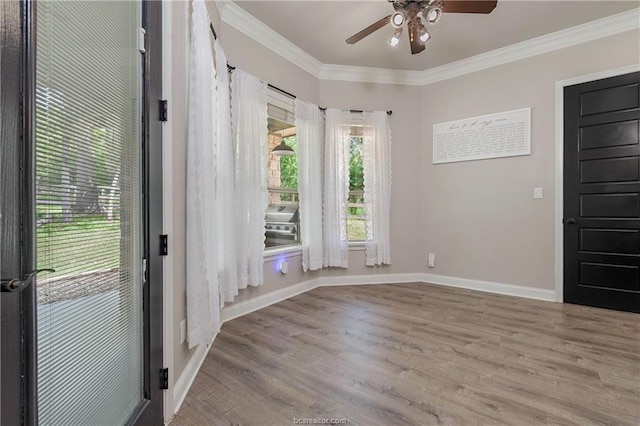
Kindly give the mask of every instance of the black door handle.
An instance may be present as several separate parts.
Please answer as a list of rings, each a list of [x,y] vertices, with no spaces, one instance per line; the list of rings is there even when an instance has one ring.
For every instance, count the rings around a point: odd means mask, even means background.
[[[6,280],[4,279],[0,280],[0,292],[17,292],[22,290],[28,286],[40,272],[55,272],[55,269],[39,269],[26,274],[24,279],[15,278]]]
[[[566,224],[573,225],[577,223],[576,219],[572,218],[567,218],[565,221]]]

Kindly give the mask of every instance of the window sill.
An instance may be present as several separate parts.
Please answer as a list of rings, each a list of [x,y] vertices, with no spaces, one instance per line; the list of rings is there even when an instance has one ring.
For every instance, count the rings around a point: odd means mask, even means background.
[[[302,249],[301,245],[292,246],[286,247],[265,249],[264,254],[264,261],[266,262],[275,260],[275,259],[283,256],[287,257],[300,256],[302,253]]]
[[[353,241],[355,242],[350,242],[348,243],[349,247],[349,251],[365,251],[365,244],[367,244],[363,241]]]
[[[264,262],[272,261],[279,257],[283,256],[289,257],[300,256],[302,253],[302,246],[300,245],[295,246],[276,248],[265,249],[264,254]],[[349,251],[365,251],[366,247],[366,243],[363,241],[358,241],[354,242],[349,242],[348,245]]]

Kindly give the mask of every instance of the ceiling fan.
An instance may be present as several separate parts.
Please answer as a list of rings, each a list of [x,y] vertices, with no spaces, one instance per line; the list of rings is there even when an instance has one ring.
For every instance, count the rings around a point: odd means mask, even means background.
[[[412,54],[421,53],[425,48],[425,44],[431,37],[423,24],[423,20],[430,24],[436,24],[443,13],[465,13],[488,14],[497,6],[497,0],[387,0],[394,6],[395,12],[383,18],[362,30],[346,40],[347,44],[354,44],[376,31],[389,24],[395,29],[387,43],[396,48],[399,44],[405,22],[409,33],[409,40]]]

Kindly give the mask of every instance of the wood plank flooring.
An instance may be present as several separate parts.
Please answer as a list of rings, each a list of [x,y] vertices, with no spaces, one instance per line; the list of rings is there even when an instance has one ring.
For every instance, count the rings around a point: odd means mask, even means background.
[[[290,425],[300,419],[341,419],[350,425],[515,424],[640,425],[640,315],[573,305],[552,303],[417,283],[412,284],[330,287],[316,289],[224,324],[173,425]]]

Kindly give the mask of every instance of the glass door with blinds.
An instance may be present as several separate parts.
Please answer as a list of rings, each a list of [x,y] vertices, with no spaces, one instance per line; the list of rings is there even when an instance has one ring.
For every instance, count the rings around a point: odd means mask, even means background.
[[[136,1],[37,1],[37,35],[35,77],[35,160],[36,268],[56,270],[39,274],[36,288],[37,310],[37,401],[39,424],[46,425],[124,424],[144,398],[143,256],[142,135],[143,56],[140,49],[141,3]]]

